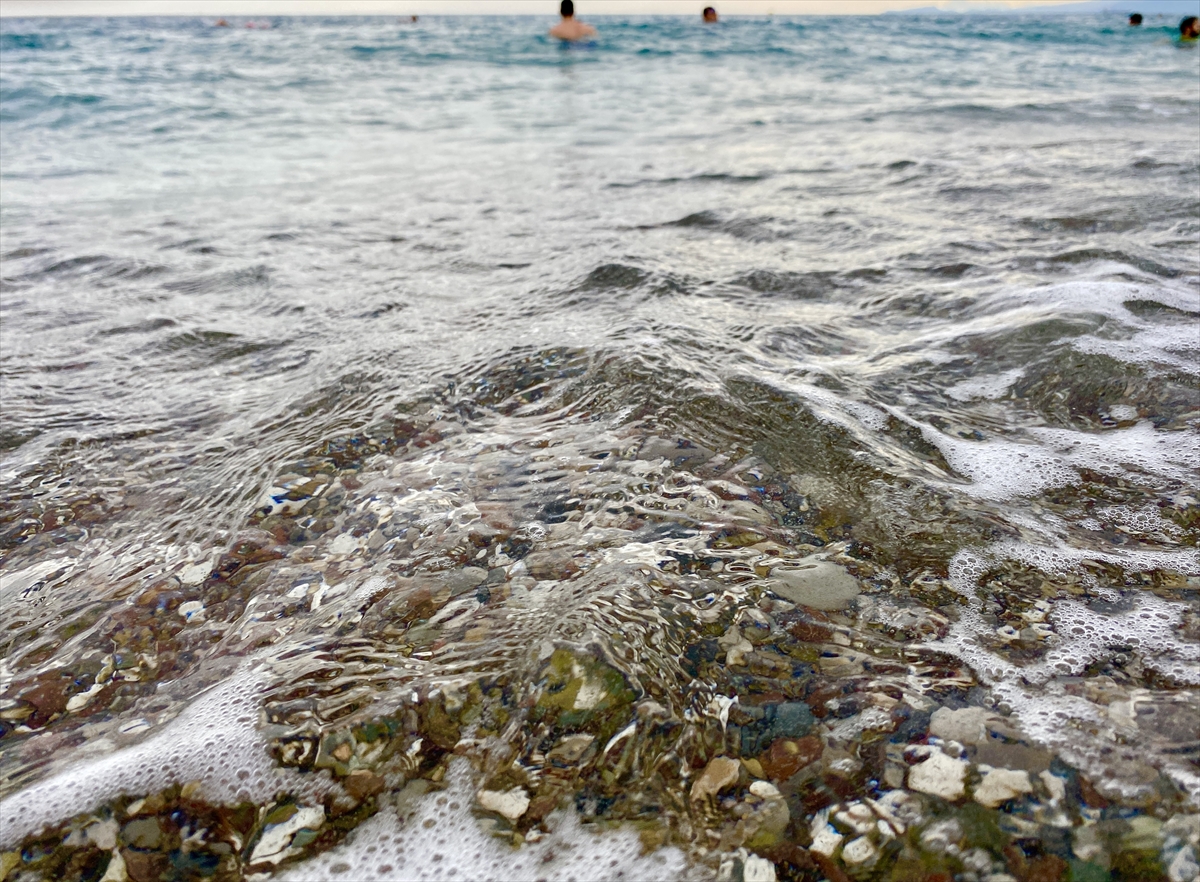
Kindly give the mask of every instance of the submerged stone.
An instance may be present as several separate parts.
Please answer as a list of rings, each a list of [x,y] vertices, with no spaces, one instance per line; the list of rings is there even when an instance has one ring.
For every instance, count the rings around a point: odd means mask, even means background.
[[[691,789],[691,799],[695,801],[713,798],[723,790],[737,783],[740,773],[740,764],[737,760],[724,756],[712,758],[707,765],[702,773],[695,781]]]
[[[979,803],[989,808],[995,808],[1008,801],[1032,792],[1033,788],[1028,772],[1024,770],[1013,770],[1001,768],[983,767],[983,779],[974,789],[973,798]]]
[[[483,790],[478,793],[477,799],[481,807],[501,815],[513,823],[525,814],[530,804],[530,799],[525,790],[519,787],[515,787],[507,791],[501,791]]]
[[[602,737],[610,737],[625,719],[627,710],[635,696],[623,674],[604,662],[587,656],[577,656],[564,649],[555,650],[543,668],[544,686],[535,708],[542,715],[554,715],[558,726],[568,729],[597,726]]]
[[[758,762],[762,771],[772,780],[781,781],[786,780],[806,766],[819,759],[823,751],[823,742],[814,735],[798,739],[779,738],[773,742],[768,750],[759,757]]]
[[[933,712],[929,722],[929,732],[943,739],[957,741],[963,744],[972,745],[981,744],[987,740],[987,722],[994,715],[983,708],[971,707],[954,710],[944,707]]]
[[[924,755],[923,759],[909,769],[908,778],[908,785],[912,790],[936,796],[951,801],[959,799],[964,795],[964,781],[968,763],[964,760],[952,758],[938,749],[926,746],[920,746],[913,752],[918,756]]]
[[[859,582],[842,567],[817,556],[811,556],[795,564],[774,567],[770,572],[770,589],[781,597],[803,606],[825,611],[843,609],[862,591]]]

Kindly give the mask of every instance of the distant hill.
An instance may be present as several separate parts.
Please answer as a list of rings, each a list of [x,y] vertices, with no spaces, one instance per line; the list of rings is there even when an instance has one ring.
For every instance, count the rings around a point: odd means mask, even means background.
[[[959,1],[943,7],[932,6],[884,12],[883,15],[980,15],[1058,15],[1139,12],[1146,16],[1157,15],[1177,16],[1200,15],[1200,0],[1080,0],[1082,2],[1016,8],[984,2],[963,2]]]

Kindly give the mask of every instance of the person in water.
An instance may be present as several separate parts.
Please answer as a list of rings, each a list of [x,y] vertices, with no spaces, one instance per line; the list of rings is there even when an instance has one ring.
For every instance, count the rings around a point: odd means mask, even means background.
[[[1183,19],[1180,23],[1179,28],[1181,41],[1195,41],[1200,39],[1200,19],[1196,16],[1190,16]]]
[[[560,7],[560,13],[562,20],[549,31],[550,36],[568,42],[587,40],[596,36],[596,29],[590,25],[576,20],[574,16],[574,5],[573,0],[562,0]]]
[[[708,6],[703,9],[702,14],[703,21],[706,23],[714,23],[718,22],[718,15],[714,7]]]
[[[1143,16],[1139,13],[1134,13],[1130,15],[1128,20],[1129,26],[1134,27],[1141,26],[1143,22]]]

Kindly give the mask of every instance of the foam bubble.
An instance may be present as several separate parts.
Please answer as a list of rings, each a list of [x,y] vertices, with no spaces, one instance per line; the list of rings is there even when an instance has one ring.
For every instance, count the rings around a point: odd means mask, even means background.
[[[944,638],[924,647],[950,653],[969,665],[981,682],[990,686],[998,703],[1007,706],[1026,736],[1099,776],[1114,793],[1133,795],[1146,786],[1138,765],[1150,760],[1200,803],[1200,780],[1181,763],[1175,745],[1165,733],[1153,749],[1143,737],[1139,747],[1116,757],[1112,745],[1118,738],[1112,714],[1086,698],[1067,693],[1064,684],[1096,662],[1132,650],[1144,666],[1184,686],[1200,685],[1200,645],[1182,640],[1178,631],[1187,605],[1168,601],[1147,592],[1135,595],[1130,608],[1114,613],[1101,612],[1071,597],[1050,602],[1047,618],[1053,627],[1045,654],[1035,662],[1015,665],[986,646],[993,626],[986,620],[978,591],[981,575],[1003,559],[1028,564],[1048,573],[1076,573],[1083,560],[1104,561],[1136,572],[1165,567],[1188,574],[1200,572],[1200,555],[1193,549],[1174,552],[1115,549],[1109,552],[1016,542],[959,552],[950,563],[950,584],[970,601]],[[1143,701],[1151,692],[1137,690]]]
[[[1125,476],[1131,469],[1171,480],[1190,482],[1196,480],[1195,464],[1200,461],[1200,435],[1182,431],[1167,432],[1156,430],[1148,420],[1128,428],[1095,434],[1062,429],[1030,429],[1029,433],[1049,446],[1068,463],[1078,468],[1085,468],[1115,476]]]
[[[80,762],[5,799],[0,805],[0,847],[12,847],[28,836],[124,794],[133,795],[152,793],[174,784],[200,781],[200,796],[214,803],[234,803],[246,800],[267,802],[281,789],[316,800],[332,786],[326,776],[302,776],[292,770],[275,767],[256,728],[260,713],[260,697],[268,681],[263,673],[245,668],[203,694],[160,732],[139,744],[96,759]]]
[[[470,879],[482,882],[527,882],[549,879],[579,882],[618,880],[674,880],[700,876],[702,871],[689,867],[681,851],[668,847],[643,856],[640,837],[630,828],[598,834],[584,829],[575,813],[552,815],[553,833],[514,850],[506,841],[490,835],[471,813],[474,797],[467,764],[461,761],[451,765],[445,790],[425,795],[410,815],[402,819],[393,808],[387,808],[359,826],[340,846],[289,869],[276,878],[283,882],[385,882],[390,879],[417,882]]]
[[[958,383],[946,389],[946,395],[958,401],[965,402],[975,399],[985,399],[992,400],[1001,398],[1008,389],[1024,375],[1024,367],[1007,371],[995,376],[978,377]]]
[[[978,442],[955,438],[918,423],[924,437],[937,448],[955,472],[972,482],[964,490],[976,498],[992,500],[1006,500],[1021,496],[1033,496],[1049,488],[1078,483],[1080,475],[1053,453],[1037,445],[998,440]]]

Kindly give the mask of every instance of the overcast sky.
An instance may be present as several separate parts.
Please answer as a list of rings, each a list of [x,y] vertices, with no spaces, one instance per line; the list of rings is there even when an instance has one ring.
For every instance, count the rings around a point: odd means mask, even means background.
[[[1,0],[0,14],[7,17],[58,15],[83,16],[131,15],[242,16],[298,15],[517,14],[556,15],[558,0]],[[884,11],[918,7],[964,7],[964,0],[575,0],[581,17],[592,15],[674,14],[695,15],[706,5],[713,5],[723,14],[877,14]],[[971,5],[1014,7],[1076,2],[1072,0],[992,0]]]

